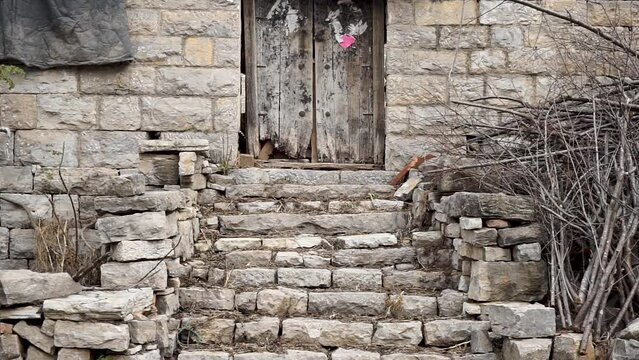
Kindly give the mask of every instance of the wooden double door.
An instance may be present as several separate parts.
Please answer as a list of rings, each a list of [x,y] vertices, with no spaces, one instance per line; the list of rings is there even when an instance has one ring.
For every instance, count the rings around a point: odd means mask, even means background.
[[[292,159],[310,159],[316,162],[384,164],[384,89],[383,52],[385,32],[385,13],[384,0],[244,0],[244,50],[247,96],[247,118],[246,133],[248,150],[256,156],[261,147],[270,142],[279,154]]]

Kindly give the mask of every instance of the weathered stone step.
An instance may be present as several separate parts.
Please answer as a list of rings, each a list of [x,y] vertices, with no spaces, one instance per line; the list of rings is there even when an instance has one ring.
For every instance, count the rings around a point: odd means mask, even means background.
[[[313,212],[336,213],[352,213],[379,212],[400,211],[408,208],[408,204],[402,201],[381,199],[374,199],[372,200],[342,201],[338,200],[325,202],[323,201],[260,201],[238,202],[218,202],[213,205],[213,213],[221,213],[228,214],[232,213],[249,214],[278,213],[306,213]]]
[[[284,169],[271,169],[249,168],[247,169],[234,169],[229,172],[229,176],[233,178],[238,185],[247,184],[285,184],[308,185],[327,185],[336,184],[359,185],[387,185],[397,172],[376,170],[372,171],[334,171],[312,170]]]
[[[385,212],[381,213],[335,214],[292,214],[274,213],[254,215],[232,215],[219,217],[221,234],[268,234],[273,235],[277,234],[298,233],[335,234],[360,234],[389,232],[393,233],[399,230],[406,230],[409,225],[409,214],[405,212]]]
[[[245,344],[285,346],[292,344],[299,346],[314,346],[318,349],[335,347],[368,348],[383,352],[391,352],[397,348],[405,348],[411,352],[424,352],[428,346],[431,350],[455,345],[470,340],[471,331],[488,331],[491,324],[487,321],[453,319],[400,321],[387,319],[365,319],[353,318],[349,320],[343,320],[323,318],[297,317],[281,319],[274,316],[269,316],[233,319],[210,316],[187,316],[182,321],[187,321],[192,328],[201,335],[201,344],[235,345],[235,350]]]
[[[319,349],[316,347],[311,347],[307,350],[301,350],[297,346],[295,350],[284,349],[280,349],[276,352],[258,352],[248,346],[245,350],[236,346],[233,353],[225,352],[229,350],[222,347],[206,350],[199,349],[182,351],[177,359],[182,360],[295,360],[328,360],[329,358],[335,360],[445,360],[456,359],[497,360],[496,354],[481,354],[480,357],[464,357],[458,353],[454,355],[447,354],[443,352],[436,352],[436,349],[427,349],[412,348],[402,349],[402,352],[396,351],[388,352],[388,350],[383,348],[379,350],[368,345],[365,350],[349,348],[338,348],[332,351]]]
[[[244,198],[259,198],[282,199],[288,199],[292,198],[306,200],[346,200],[344,199],[357,200],[375,198],[391,198],[395,191],[395,187],[388,185],[304,185],[278,184],[271,185],[255,184],[247,184],[245,185],[234,185],[226,187],[226,196],[233,199]]]

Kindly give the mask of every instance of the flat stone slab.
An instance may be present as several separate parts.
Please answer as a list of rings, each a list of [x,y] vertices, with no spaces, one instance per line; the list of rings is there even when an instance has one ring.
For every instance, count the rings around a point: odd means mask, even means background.
[[[148,192],[144,194],[130,197],[96,197],[94,200],[94,207],[96,211],[117,214],[123,214],[137,212],[160,211],[173,211],[177,209],[186,207],[186,197],[181,191],[173,190],[171,191],[156,191]]]
[[[153,304],[153,290],[149,288],[143,289],[131,289],[119,291],[91,291],[69,296],[65,298],[46,300],[43,304],[43,310],[46,317],[50,319],[57,320],[85,321],[90,320],[124,320],[128,315],[140,312]]]
[[[104,349],[119,352],[127,350],[129,346],[130,338],[129,328],[127,324],[116,325],[108,323],[84,322],[73,322],[60,320],[56,322],[54,333],[54,342],[56,347],[72,348]]]
[[[139,141],[139,149],[140,153],[161,152],[209,152],[209,141],[205,139],[175,139],[173,140],[145,140]]]
[[[23,306],[25,307],[9,308],[0,308],[0,320],[26,320],[41,319],[42,315],[41,307],[37,306]]]
[[[466,341],[470,340],[471,333],[474,331],[488,331],[490,328],[490,323],[486,321],[462,320],[452,319],[446,320],[437,320],[424,323],[424,334],[426,344],[430,346],[451,346]]]
[[[498,302],[492,303],[482,304],[482,313],[488,316],[491,326],[492,331],[498,335],[511,338],[526,338],[551,337],[555,335],[556,329],[556,324],[555,309],[541,304],[534,304],[519,302]]]
[[[250,215],[220,216],[221,230],[223,234],[251,233],[264,234],[271,234],[275,232],[298,232],[329,234],[385,233],[405,229],[408,224],[408,213],[402,212],[393,212],[391,213],[369,213],[355,214],[323,215],[299,214],[272,214]]]
[[[360,322],[343,322],[336,320],[329,320],[302,318],[291,318],[282,321],[282,340],[285,342],[290,342],[306,344],[315,344],[327,347],[352,346],[367,345],[371,344],[373,332],[373,324]]]
[[[472,265],[468,295],[470,300],[481,301],[538,301],[544,298],[548,290],[547,268],[545,262],[493,262],[475,261]]]
[[[178,234],[177,223],[173,223],[167,217],[164,212],[148,212],[136,214],[101,218],[96,221],[96,228],[99,232],[103,243],[111,243],[130,240],[162,240]]]
[[[354,235],[337,237],[338,242],[346,249],[359,248],[377,248],[381,246],[391,246],[396,245],[398,241],[397,237],[393,234],[389,233],[380,233],[376,234]]]
[[[28,270],[4,270],[0,272],[0,305],[28,304],[36,301],[60,297],[64,297],[73,294],[78,293],[82,290],[82,286],[71,278],[69,274],[65,273],[39,273]]]
[[[280,199],[293,198],[311,200],[341,200],[370,198],[370,196],[377,198],[388,198],[394,194],[395,188],[389,185],[317,185],[313,186],[305,185],[276,184],[272,185],[253,184],[243,185],[228,186],[226,189],[226,195],[230,198],[271,198]]]
[[[107,289],[118,289],[141,288],[151,287],[155,290],[161,290],[166,288],[168,276],[166,263],[155,261],[139,261],[141,262],[119,263],[113,262],[104,264],[100,267],[101,275],[101,286]]]
[[[535,216],[534,206],[530,198],[523,196],[511,196],[503,194],[458,192],[443,199],[441,203],[443,208],[443,212],[452,217],[475,217],[530,221],[534,220]]]

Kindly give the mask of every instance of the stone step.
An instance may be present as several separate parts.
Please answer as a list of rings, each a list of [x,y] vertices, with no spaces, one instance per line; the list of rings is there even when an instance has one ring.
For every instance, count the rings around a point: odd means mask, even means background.
[[[272,360],[326,360],[330,359],[337,360],[449,360],[453,359],[464,360],[497,360],[496,354],[470,355],[466,357],[459,351],[450,354],[436,349],[407,348],[393,351],[383,348],[377,348],[369,345],[365,349],[339,348],[333,350],[314,347],[310,347],[305,350],[298,347],[291,349],[282,348],[269,352],[247,346],[245,350],[240,346],[234,346],[233,353],[229,353],[227,348],[207,346],[205,350],[200,348],[191,350],[183,350],[177,358],[179,360]]]
[[[337,214],[297,214],[275,213],[248,215],[224,215],[219,217],[220,231],[223,235],[236,234],[267,234],[271,235],[282,234],[298,234],[305,233],[328,234],[361,234],[403,231],[409,228],[409,212],[383,212],[381,213]]]
[[[169,266],[169,275],[177,277],[182,277],[190,283],[197,282],[207,286],[221,286],[240,289],[280,286],[284,286],[305,289],[361,290],[367,289],[384,290],[392,290],[399,289],[407,291],[430,292],[443,289],[454,284],[459,279],[448,274],[442,269],[417,269],[414,264],[402,264],[395,267],[389,266],[382,269],[378,268],[311,268],[289,267],[268,267],[268,264],[256,264],[257,267],[242,267],[234,268],[228,263],[215,263],[199,266],[187,267]]]
[[[363,319],[355,318],[342,320],[325,318],[295,317],[281,319],[274,316],[267,316],[235,319],[212,316],[205,316],[185,314],[183,321],[188,323],[191,328],[201,335],[201,345],[234,346],[236,351],[243,346],[252,345],[267,345],[275,347],[284,347],[292,345],[315,348],[320,351],[326,348],[346,347],[351,348],[365,348],[375,351],[393,353],[398,348],[405,349],[409,352],[424,352],[447,348],[470,340],[471,331],[488,331],[491,324],[487,321],[448,319],[400,321],[388,319]]]
[[[330,185],[335,184],[358,185],[384,185],[388,184],[397,172],[376,170],[370,171],[336,171],[314,170],[284,169],[274,169],[249,168],[245,169],[234,169],[229,172],[229,176],[234,179],[235,183],[239,185],[246,184],[284,184],[307,185]]]
[[[247,184],[243,185],[233,185],[225,187],[226,197],[233,199],[252,198],[277,199],[322,200],[320,201],[335,200],[359,200],[375,198],[376,199],[385,199],[390,198],[394,195],[395,187],[388,185],[303,185],[281,184],[266,185],[262,184]]]
[[[289,201],[285,200],[275,201],[224,202],[217,202],[212,207],[212,214],[252,214],[275,213],[352,213],[379,212],[400,211],[409,208],[408,204],[402,201],[381,199],[374,199],[372,200],[366,200],[344,201],[340,200],[328,201]]]

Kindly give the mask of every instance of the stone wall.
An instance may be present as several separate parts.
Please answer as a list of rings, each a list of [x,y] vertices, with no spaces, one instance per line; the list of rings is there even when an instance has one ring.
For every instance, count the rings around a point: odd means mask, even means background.
[[[569,44],[574,39],[585,39],[584,34],[563,22],[555,20],[532,9],[500,0],[388,0],[386,57],[387,91],[386,147],[386,169],[400,169],[412,156],[440,150],[444,143],[448,148],[451,143],[463,144],[465,133],[450,130],[458,123],[457,115],[476,115],[488,122],[500,119],[496,114],[450,105],[450,100],[464,100],[495,95],[520,98],[529,103],[540,101],[550,93],[557,76],[568,73],[575,74],[585,69],[584,63],[601,66],[601,60],[592,51]],[[637,1],[605,1],[600,4],[583,0],[545,0],[536,2],[564,15],[568,10],[572,16],[628,40],[631,28],[639,22],[635,15],[639,7]]]
[[[135,51],[135,61],[130,64],[95,67],[70,67],[44,71],[28,70],[26,79],[19,79],[13,91],[0,87],[0,124],[6,131],[0,134],[0,166],[25,166],[29,165],[74,167],[123,169],[138,167],[137,142],[150,136],[163,138],[190,137],[207,139],[212,145],[214,156],[234,158],[237,148],[239,123],[240,65],[241,24],[239,0],[189,1],[174,0],[162,1],[127,0],[130,33]],[[60,159],[64,143],[64,160]]]

